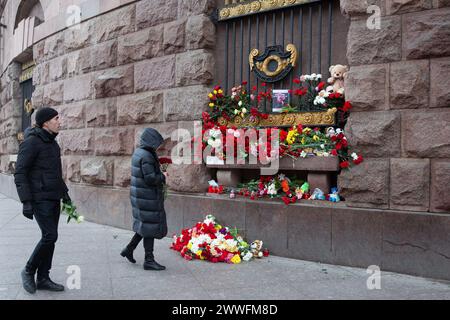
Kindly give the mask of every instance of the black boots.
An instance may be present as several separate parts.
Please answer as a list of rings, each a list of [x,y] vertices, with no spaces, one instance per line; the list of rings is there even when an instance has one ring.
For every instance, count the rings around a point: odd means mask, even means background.
[[[146,260],[143,265],[144,270],[150,270],[161,271],[166,269],[166,267],[159,264],[153,259],[154,260]]]
[[[136,263],[136,261],[133,256],[133,250],[128,247],[124,248],[120,254],[122,257],[126,257],[130,263]]]
[[[153,252],[150,252],[146,251],[145,256],[145,261],[143,265],[144,270],[150,270],[161,271],[166,269],[166,267],[159,264],[154,260]]]
[[[47,278],[39,279],[38,278],[37,285],[37,289],[40,290],[45,290],[49,291],[60,292],[65,290],[64,286],[53,282],[48,276]]]
[[[28,293],[33,294],[38,290],[45,290],[57,292],[64,291],[64,286],[55,283],[48,277],[43,278],[37,280],[37,284],[35,281],[35,277],[34,273],[27,272],[24,268],[21,273],[22,283],[23,283],[23,287]]]
[[[25,270],[27,269],[23,269],[21,273],[22,283],[23,283],[23,287],[28,293],[33,294],[36,292],[36,285],[34,275],[34,273],[30,273]]]

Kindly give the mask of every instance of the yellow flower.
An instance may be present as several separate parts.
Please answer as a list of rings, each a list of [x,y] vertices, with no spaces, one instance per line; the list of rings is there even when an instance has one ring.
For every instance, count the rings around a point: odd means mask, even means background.
[[[201,259],[199,260],[204,260],[207,259],[203,256],[202,255],[202,250],[198,250],[196,253],[196,255]]]
[[[239,254],[236,254],[231,260],[231,261],[233,264],[237,264],[241,263],[241,259]]]
[[[221,90],[220,88],[218,91],[219,94],[222,94],[223,92],[222,88]]]
[[[209,103],[209,107],[213,108],[214,107],[214,103]]]
[[[191,249],[193,244],[191,243],[193,242],[189,242],[187,246],[188,249]]]
[[[305,144],[306,142],[306,140],[304,136],[301,141],[302,144]]]
[[[316,135],[314,135],[313,138],[314,141],[318,141],[321,139]]]
[[[215,90],[212,92],[216,95],[218,93],[217,90]]]
[[[289,144],[293,144],[295,142],[295,138],[298,136],[298,132],[295,130],[290,130],[288,133],[286,140],[288,143]]]
[[[211,98],[213,98],[215,96],[211,93],[209,93],[208,97]]]
[[[222,229],[222,226],[220,225],[216,225],[215,229],[218,230]]]
[[[304,128],[303,130],[303,134],[304,132],[305,134],[310,132],[311,130],[312,132],[312,129],[307,127],[308,128]]]

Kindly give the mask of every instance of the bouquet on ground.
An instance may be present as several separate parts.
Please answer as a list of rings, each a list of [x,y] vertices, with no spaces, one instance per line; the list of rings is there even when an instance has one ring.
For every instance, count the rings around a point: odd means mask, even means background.
[[[259,258],[270,255],[268,251],[262,247],[263,241],[256,240],[250,244],[245,241],[238,233],[236,228],[232,229],[224,226],[218,223],[213,215],[207,215],[203,222],[199,222],[193,227],[189,229],[183,229],[179,236],[174,235],[171,249],[179,252],[184,259],[189,260],[197,259],[202,260],[206,260],[214,263],[223,262],[234,264],[238,264],[244,261],[249,261],[255,258]]]
[[[68,216],[67,221],[68,224],[72,218],[74,220],[78,223],[80,223],[84,221],[84,216],[78,214],[77,209],[73,202],[71,201],[67,201],[69,202],[63,202],[62,207],[62,213],[64,213]]]

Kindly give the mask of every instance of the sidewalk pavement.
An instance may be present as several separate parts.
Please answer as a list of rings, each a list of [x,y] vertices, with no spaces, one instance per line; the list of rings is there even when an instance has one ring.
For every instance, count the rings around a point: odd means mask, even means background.
[[[367,290],[367,280],[370,275],[363,269],[330,265],[272,256],[251,262],[234,265],[220,263],[216,264],[199,261],[186,261],[176,252],[169,249],[171,239],[155,240],[155,254],[157,261],[166,266],[168,270],[160,272],[142,270],[144,251],[141,243],[135,253],[137,263],[133,265],[118,254],[131,238],[133,232],[88,222],[67,224],[65,215],[60,218],[59,237],[55,251],[51,276],[54,281],[65,284],[71,275],[67,271],[69,266],[79,266],[81,273],[81,288],[58,293],[39,291],[33,295],[26,293],[21,286],[20,272],[40,237],[40,232],[36,222],[29,220],[22,216],[20,203],[0,194],[0,299],[170,299],[205,300],[228,299],[274,299],[278,300],[303,299],[450,299],[450,282],[432,280],[381,271],[381,290]]]

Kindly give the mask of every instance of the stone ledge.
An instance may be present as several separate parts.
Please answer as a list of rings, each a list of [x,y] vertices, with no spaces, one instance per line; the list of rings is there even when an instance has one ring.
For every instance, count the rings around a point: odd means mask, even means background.
[[[299,158],[298,160],[294,160],[289,158],[284,158],[280,159],[279,164],[279,169],[282,170],[314,171],[339,171],[339,161],[337,157],[309,157],[305,158]],[[209,168],[226,169],[251,169],[270,168],[270,165],[254,164],[225,164],[224,165],[216,164],[209,164],[205,165]]]

